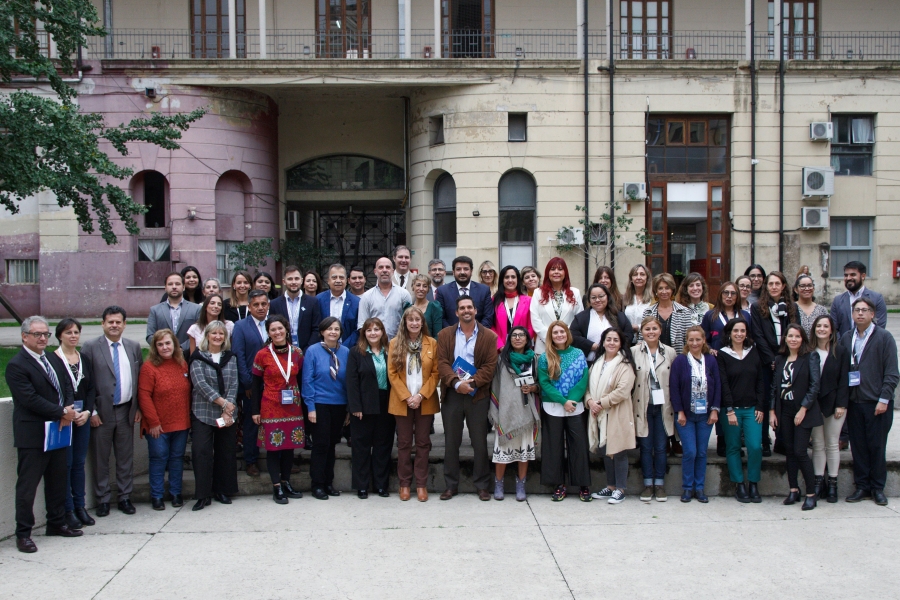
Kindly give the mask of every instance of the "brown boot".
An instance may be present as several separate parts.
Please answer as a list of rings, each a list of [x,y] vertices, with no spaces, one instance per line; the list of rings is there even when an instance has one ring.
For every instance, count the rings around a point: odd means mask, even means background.
[[[417,497],[420,502],[426,502],[428,499],[428,493],[426,487],[417,487]]]
[[[411,495],[410,487],[399,487],[399,496],[402,501],[407,501],[410,499]]]

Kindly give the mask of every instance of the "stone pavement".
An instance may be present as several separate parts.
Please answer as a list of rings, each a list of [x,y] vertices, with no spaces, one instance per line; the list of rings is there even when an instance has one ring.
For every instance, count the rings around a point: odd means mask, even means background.
[[[616,507],[599,501],[584,504],[572,497],[555,504],[546,496],[532,496],[527,503],[482,501],[467,493],[448,501],[400,502],[396,496],[363,500],[349,494],[322,502],[306,496],[281,507],[265,496],[237,498],[232,506],[213,505],[196,514],[186,507],[155,512],[143,503],[133,517],[115,511],[77,539],[34,537],[40,551],[29,556],[17,552],[12,538],[0,543],[0,597],[7,600],[52,597],[71,599],[174,598],[355,598],[495,598],[536,599],[649,598],[896,597],[895,542],[900,536],[900,502],[885,508],[872,503],[823,505],[809,513],[767,497],[761,505],[742,505],[728,498],[712,498],[709,504],[669,502],[644,504],[632,496]]]

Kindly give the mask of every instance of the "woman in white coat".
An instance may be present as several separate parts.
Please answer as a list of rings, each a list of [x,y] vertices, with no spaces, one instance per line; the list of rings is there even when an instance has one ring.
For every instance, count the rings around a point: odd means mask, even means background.
[[[576,288],[571,286],[567,265],[561,257],[554,257],[547,263],[542,285],[533,295],[530,307],[531,323],[535,333],[535,354],[540,355],[546,351],[546,339],[549,326],[556,321],[562,321],[567,327],[571,325],[575,316],[583,310],[580,291]]]

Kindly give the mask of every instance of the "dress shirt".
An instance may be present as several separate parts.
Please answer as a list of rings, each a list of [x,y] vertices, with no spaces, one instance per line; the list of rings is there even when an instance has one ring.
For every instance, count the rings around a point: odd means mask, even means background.
[[[408,290],[411,286],[410,281],[415,274],[410,271],[406,273],[401,275],[396,269],[393,274],[392,280],[394,284],[398,286]]]
[[[457,282],[455,282],[458,288],[458,295],[461,296],[466,295],[466,296],[470,295],[470,291],[471,279],[468,285],[464,286],[461,285]]]
[[[120,379],[121,393],[120,405],[130,402],[132,397],[132,385],[133,387],[131,368],[131,363],[125,350],[121,337],[118,342],[119,368],[120,371],[118,375]],[[115,350],[112,345],[114,343],[109,338],[105,338],[109,348],[111,359],[112,354]]]
[[[586,335],[587,339],[594,343],[599,343],[604,332],[612,326],[607,318],[605,312],[602,317],[597,314],[596,310],[591,309],[589,327]],[[597,352],[592,350],[586,358],[588,363],[592,363],[597,357]],[[598,350],[602,354],[603,350]]]
[[[866,290],[865,285],[861,285],[855,294],[848,289],[847,292],[849,300],[848,307],[850,319],[850,323],[853,324],[855,330],[855,325],[853,319],[853,304],[857,299],[861,298],[865,290]]]
[[[181,300],[177,305],[173,305],[167,301],[167,305],[169,309],[170,319],[172,323],[172,328],[173,332],[177,332],[179,323],[182,306],[184,302],[183,296]]]
[[[339,296],[334,296],[333,293],[330,297],[330,316],[336,318],[340,321],[342,319],[343,307],[346,297],[346,290]]]
[[[285,295],[286,305],[290,323],[292,342],[294,345],[298,345],[298,332],[299,314],[301,306],[301,293],[292,299],[287,293]]]
[[[266,320],[264,319],[260,321],[251,315],[249,316],[253,321],[260,336],[263,343],[268,339],[268,335],[266,331],[265,324]],[[250,357],[251,362],[256,357]]]
[[[474,330],[471,336],[467,339],[465,334],[459,325],[457,327],[455,341],[454,358],[462,358],[475,367],[475,348],[479,331],[477,321]],[[462,382],[458,381],[453,385],[456,390]]]
[[[410,363],[410,355],[407,351],[406,368],[406,386],[412,397],[421,390],[423,383],[422,371],[413,369],[412,374],[409,369]]]
[[[361,298],[358,313],[358,328],[361,328],[367,319],[374,317],[380,318],[384,325],[386,333],[389,339],[395,337],[399,327],[400,318],[404,305],[412,303],[412,299],[408,291],[396,285],[392,286],[386,297],[379,286],[377,286],[367,291]]]

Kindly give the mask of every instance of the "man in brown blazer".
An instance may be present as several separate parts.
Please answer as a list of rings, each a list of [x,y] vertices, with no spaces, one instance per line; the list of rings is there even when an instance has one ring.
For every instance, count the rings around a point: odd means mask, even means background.
[[[490,389],[498,359],[496,334],[488,328],[477,324],[475,304],[469,296],[459,296],[456,301],[456,314],[460,323],[443,329],[438,335],[438,368],[441,381],[442,415],[445,437],[444,473],[446,489],[440,496],[440,500],[449,500],[458,493],[459,477],[459,456],[464,420],[468,429],[474,453],[473,480],[480,500],[487,501],[492,497],[488,489],[490,482],[490,465],[487,443]],[[457,357],[461,357],[476,368],[474,376],[463,382],[452,367]]]

